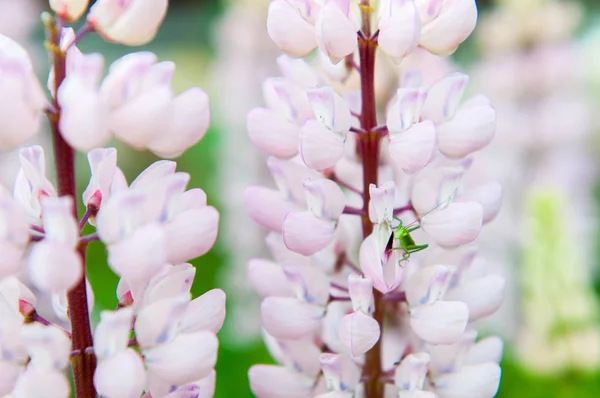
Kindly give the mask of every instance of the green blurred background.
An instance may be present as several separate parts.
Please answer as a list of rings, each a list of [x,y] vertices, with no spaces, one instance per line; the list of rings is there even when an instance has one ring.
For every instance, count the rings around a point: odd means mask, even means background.
[[[178,92],[193,85],[207,88],[211,96],[219,95],[218,84],[209,73],[211,62],[218,57],[219,44],[214,33],[224,14],[233,2],[210,0],[172,0],[167,19],[156,39],[147,49],[157,53],[161,60],[173,60],[176,64],[175,87]],[[515,355],[513,347],[508,346],[505,353],[502,380],[499,397],[563,398],[592,397],[600,396],[600,374],[594,370],[586,372],[568,371],[544,376],[522,366]],[[216,398],[243,398],[253,396],[249,391],[246,372],[253,363],[267,363],[271,361],[261,343],[247,345],[236,342],[236,331],[223,330],[220,337],[220,349],[217,371]],[[211,203],[224,212],[221,184],[225,184],[216,172],[221,165],[220,145],[225,135],[230,133],[219,121],[223,119],[216,116],[207,135],[200,143],[178,159],[178,170],[189,172],[192,177],[190,186],[204,188]],[[95,321],[101,309],[114,309],[117,303],[115,292],[117,278],[106,265],[104,250],[100,243],[90,246],[88,273],[96,295]],[[213,250],[203,257],[192,262],[198,269],[192,293],[196,296],[222,284],[223,269],[232,260],[223,244],[218,244]],[[130,181],[149,164],[156,159],[148,154],[131,151],[118,143],[114,143],[119,149],[119,163]],[[101,52],[107,57],[107,63],[132,50],[124,47],[106,44],[97,37],[92,36],[84,40],[79,47],[84,52]],[[600,0],[581,0],[580,4],[585,8],[583,22],[575,35],[583,35],[600,23],[598,16]],[[455,55],[461,66],[467,67],[481,55],[471,38]],[[88,167],[85,157],[78,158],[79,186],[83,191],[87,183]],[[495,7],[491,0],[479,0],[478,3],[483,14]],[[597,189],[597,203],[600,203],[600,189]],[[243,151],[256,151],[251,146]],[[40,61],[40,70],[44,70],[44,63]],[[40,30],[33,37],[41,38]],[[600,260],[600,250],[596,255]],[[596,283],[598,291],[600,283]]]

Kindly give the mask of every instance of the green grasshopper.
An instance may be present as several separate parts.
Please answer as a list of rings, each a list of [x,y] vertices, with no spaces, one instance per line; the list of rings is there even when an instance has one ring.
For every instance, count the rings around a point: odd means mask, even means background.
[[[398,225],[394,228],[395,230],[390,239],[393,240],[388,244],[391,246],[394,240],[399,240],[399,247],[390,249],[393,250],[402,250],[404,253],[400,261],[401,262],[409,259],[412,254],[428,248],[428,244],[417,245],[411,235],[412,232],[420,228],[420,221],[428,214],[446,204],[453,198],[457,190],[455,190],[445,200],[424,214],[413,222],[405,226],[400,218],[394,216],[393,219],[398,221]]]

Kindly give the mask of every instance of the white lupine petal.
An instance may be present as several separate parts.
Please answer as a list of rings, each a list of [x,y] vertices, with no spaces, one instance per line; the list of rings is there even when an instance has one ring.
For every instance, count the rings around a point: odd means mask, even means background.
[[[378,25],[379,29],[378,43],[379,47],[397,63],[398,63],[407,55],[415,49],[420,38],[421,22],[419,18],[418,11],[413,1],[408,1],[403,4],[403,0],[391,0],[391,14],[387,17],[381,18]]]
[[[339,338],[346,349],[352,356],[359,356],[367,352],[376,344],[380,337],[380,327],[377,321],[371,317],[360,312],[354,312],[343,317],[340,322],[339,327]]]
[[[313,379],[286,367],[271,365],[253,365],[248,372],[252,393],[258,398],[311,398],[314,381]]]
[[[384,253],[387,240],[391,235],[391,229],[389,229],[389,233],[385,239],[386,234],[374,233],[370,235],[361,243],[359,254],[359,261],[360,267],[366,277],[371,278],[374,288],[385,294],[394,290],[401,282],[403,273],[402,269],[398,264],[400,259],[395,252],[389,255]],[[382,241],[386,239],[385,243]]]
[[[295,298],[281,297],[266,297],[261,304],[261,313],[262,323],[267,332],[276,338],[281,339],[298,339],[308,335],[317,330],[320,324],[324,311],[322,307],[304,303]]]
[[[433,212],[422,220],[423,229],[442,247],[450,248],[460,246],[474,241],[477,237],[481,228],[483,219],[483,211],[481,205],[475,202],[467,202],[463,203],[452,203],[444,209]]]
[[[485,364],[463,366],[458,372],[443,375],[435,379],[436,393],[440,398],[491,398],[495,396],[499,386],[501,371],[500,367],[495,363],[483,363]]]
[[[131,184],[131,188],[138,187],[148,186],[154,182],[159,180],[167,176],[174,174],[176,169],[177,163],[173,161],[165,160],[160,160],[153,163],[141,172]]]
[[[304,182],[304,186],[306,194],[306,199],[309,210],[311,210],[316,217],[322,217],[332,219],[337,219],[342,213],[345,207],[346,199],[344,194],[338,184],[328,179],[322,179],[318,180],[308,180]]]
[[[179,322],[183,317],[188,307],[190,300],[190,294],[188,293],[172,298],[161,300],[144,307],[137,315],[135,323],[136,338],[141,348],[151,347],[156,345],[170,342],[175,336]]]
[[[477,8],[474,0],[454,0],[450,1],[437,1],[439,9],[437,16],[423,25],[421,32],[420,45],[433,53],[441,55],[448,55],[454,52],[459,45],[469,36],[475,27],[477,19]]]
[[[345,57],[353,53],[357,45],[357,28],[354,23],[345,12],[341,9],[336,1],[332,0],[326,0],[322,8],[315,25],[317,41],[321,51],[328,55],[332,63],[337,64]]]
[[[360,311],[366,314],[371,314],[375,309],[372,280],[351,273],[348,277],[348,289],[354,311]]]
[[[373,223],[380,224],[384,222],[391,223],[393,220],[393,216],[395,197],[395,183],[392,181],[387,181],[377,186],[372,183],[369,187],[370,200],[369,205],[369,213],[370,219]]]
[[[146,44],[153,40],[166,14],[168,5],[168,0],[136,0],[125,2],[121,2],[115,6],[115,1],[104,0],[100,0],[93,5],[87,17],[87,22],[91,26],[102,36],[107,40],[118,43],[130,46],[138,46]]]
[[[412,306],[416,306],[430,304],[443,298],[455,272],[454,266],[436,265],[422,268],[412,275],[407,284],[406,295],[408,303]]]
[[[100,202],[108,199],[115,176],[117,167],[117,153],[115,148],[96,148],[89,152],[87,156],[90,165],[91,173],[90,181],[82,196],[84,203],[87,207],[92,196],[99,192],[99,198]]]
[[[197,381],[190,383],[180,387],[175,391],[167,395],[163,398],[213,398],[215,390],[216,373],[213,369],[208,376]]]
[[[269,5],[267,17],[267,30],[270,37],[281,50],[293,57],[302,57],[308,55],[317,45],[314,28],[308,21],[304,19],[299,9],[295,8],[288,0],[274,0]]]
[[[42,396],[46,398],[65,398],[70,396],[70,384],[65,374],[62,372],[55,370],[40,369],[34,366],[29,366],[20,376],[12,393],[12,397],[17,398],[25,398],[38,397]]]
[[[343,133],[348,132],[352,123],[352,116],[347,102],[330,86],[323,86],[325,87],[310,89],[306,92],[316,119],[326,127],[333,131]]]
[[[264,187],[256,186],[252,186],[245,189],[243,195],[247,211],[250,217],[254,221],[261,226],[275,232],[281,232],[286,214],[299,210],[298,206],[282,197],[281,193],[275,190]]]
[[[348,356],[341,354],[322,353],[319,358],[322,370],[327,383],[328,388],[338,391],[353,390],[359,384],[361,374],[360,369]]]
[[[459,340],[465,330],[468,320],[469,315],[468,308],[465,303],[453,301],[438,301],[432,304],[416,307],[411,309],[410,316],[410,324],[415,333],[422,339],[431,344],[452,344]]]
[[[444,209],[453,199],[456,193],[465,170],[461,167],[443,167],[424,170],[416,175],[411,195],[412,203],[416,211],[420,214],[424,214],[434,209]],[[429,216],[428,214],[425,221]]]
[[[195,381],[209,375],[215,365],[217,357],[218,341],[214,333],[205,331],[188,334],[189,333],[183,333],[176,336],[174,340],[169,343],[160,345],[144,351],[145,362],[148,370],[156,374],[163,379],[175,385],[179,385]]]
[[[70,289],[80,280],[83,274],[83,267],[80,255],[71,247],[61,243],[49,240],[45,240],[34,245],[29,254],[28,262],[29,266],[31,282],[39,289],[46,292],[60,293]]]
[[[101,319],[94,333],[94,351],[97,357],[101,359],[110,357],[126,349],[129,341],[133,318],[133,311],[131,307],[126,307],[113,312],[111,311],[102,311],[100,314]]]
[[[461,194],[457,201],[475,201],[481,205],[483,210],[483,222],[484,224],[493,220],[499,212],[502,204],[502,187],[498,181],[491,181],[466,191]]]
[[[281,340],[277,343],[281,351],[281,359],[282,363],[293,368],[297,371],[309,376],[316,377],[320,372],[319,356],[321,353],[321,349],[310,339],[304,339],[302,340]]]
[[[253,145],[267,154],[284,158],[292,157],[298,153],[299,137],[300,126],[290,121],[278,112],[271,109],[263,108],[255,108],[248,113],[247,122],[248,134]]]
[[[12,362],[2,360],[0,363],[0,395],[4,396],[8,395],[12,392],[22,370],[21,366],[18,365]]]
[[[390,133],[400,132],[405,131],[410,128],[413,124],[418,123],[421,118],[421,110],[429,96],[427,91],[423,88],[400,87],[397,91],[396,96],[388,109],[386,119],[386,125]]]
[[[204,330],[211,331],[216,334],[221,328],[225,319],[226,313],[226,297],[224,292],[220,289],[212,289],[199,297],[191,301],[180,323],[179,328],[180,332],[189,333]]]
[[[108,247],[108,261],[111,268],[117,275],[129,280],[148,280],[157,273],[158,269],[166,262],[167,258],[165,243],[165,233],[162,226],[155,224],[150,224],[137,230],[133,235],[119,242]]]
[[[345,138],[341,135],[329,129],[315,120],[308,120],[301,129],[300,136],[300,153],[305,164],[312,169],[319,171],[333,167],[343,156],[344,152]]]
[[[468,352],[463,360],[463,365],[474,365],[489,362],[499,363],[502,357],[503,347],[503,341],[498,337],[492,336],[477,342]]]
[[[453,118],[457,111],[461,99],[466,88],[469,76],[461,73],[453,73],[435,82],[428,90],[427,98],[424,103],[421,110],[421,114],[424,119],[429,119],[438,124],[443,123]]]
[[[94,373],[94,385],[97,391],[101,396],[115,398],[138,398],[142,393],[146,384],[146,377],[143,360],[140,357],[133,349],[128,348],[107,359],[100,360]]]
[[[159,156],[167,158],[173,158],[179,156],[188,149],[197,143],[203,138],[207,131],[210,123],[210,108],[208,95],[200,88],[195,87],[187,90],[175,98],[173,100],[174,111],[173,122],[167,131],[159,136],[148,144],[148,148],[154,153]]]
[[[309,304],[326,305],[329,298],[330,282],[326,273],[320,269],[313,266],[283,265],[283,271],[290,285],[295,292],[298,299]]]
[[[31,360],[28,366],[33,366],[42,369],[52,370],[50,369],[60,370],[64,369],[69,363],[69,356],[71,352],[71,342],[64,332],[56,327],[34,323],[24,325],[21,331],[21,335],[22,341],[26,348]]]
[[[414,391],[412,390],[422,390],[429,367],[430,358],[429,354],[422,352],[407,355],[401,362],[400,365],[396,368],[394,376],[394,384],[402,390]]]
[[[410,173],[418,171],[427,165],[432,157],[434,152],[436,141],[436,129],[434,123],[428,120],[414,125],[406,131],[390,135],[390,142],[388,148],[390,156],[397,166],[403,169],[405,172]]]
[[[328,246],[332,241],[334,237],[336,224],[334,221],[329,221],[317,218],[309,211],[304,212],[299,212],[289,213],[285,218],[282,229],[284,242],[287,248],[302,255],[310,255],[314,254]]]
[[[144,292],[143,302],[146,304],[153,303],[162,299],[171,298],[178,296],[184,293],[190,292],[191,287],[195,276],[196,270],[193,266],[187,263],[171,266],[164,274],[159,274],[152,279]]]
[[[71,197],[66,196],[61,198],[41,197],[42,215],[44,224],[45,236],[48,239],[59,242],[71,247],[75,247],[79,235],[77,222],[73,214],[73,209],[74,203]]]
[[[455,288],[448,292],[447,299],[465,302],[469,308],[470,321],[474,321],[483,317],[490,315],[500,308],[504,298],[505,284],[505,279],[498,275],[490,275],[485,277],[463,281]]]
[[[283,76],[286,78],[302,87],[309,88],[316,88],[319,84],[319,77],[316,72],[307,62],[302,59],[294,59],[284,54],[277,58],[277,64]]]
[[[435,375],[454,371],[457,368],[462,365],[462,359],[474,344],[477,337],[477,332],[473,329],[467,329],[456,343],[445,345],[426,345],[427,352],[430,354],[431,360],[429,367],[430,372]]]
[[[74,21],[80,18],[87,9],[90,0],[50,0],[49,4],[52,10],[59,16],[67,21]]]
[[[284,272],[279,264],[267,260],[259,259],[251,259],[248,263],[248,279],[254,290],[262,297],[274,296],[287,297],[292,297],[294,293]]]
[[[177,216],[164,226],[167,254],[167,261],[171,263],[180,263],[191,260],[203,255],[211,249],[215,242],[218,234],[219,213],[213,206],[206,206],[199,208],[189,210],[178,214]]]
[[[438,146],[441,152],[448,157],[453,158],[461,158],[481,149],[488,145],[494,136],[496,124],[496,110],[490,105],[470,105],[466,104],[458,110],[452,119],[438,126],[437,132]]]

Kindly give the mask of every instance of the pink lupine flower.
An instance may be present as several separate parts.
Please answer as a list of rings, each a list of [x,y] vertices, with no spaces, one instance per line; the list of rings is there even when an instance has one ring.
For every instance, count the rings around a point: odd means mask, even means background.
[[[83,14],[87,9],[90,0],[49,0],[50,7],[58,16],[65,20],[70,22],[78,20]]]
[[[138,46],[146,44],[153,40],[166,14],[168,6],[168,0],[134,0],[125,2],[118,0],[97,0],[92,7],[87,17],[87,23],[104,38],[109,41],[130,46]]]
[[[358,29],[350,14],[350,0],[325,0],[319,14],[316,23],[316,36],[319,49],[329,57],[332,63],[337,64],[345,57],[353,53],[357,44],[357,37],[356,33]]]
[[[0,186],[0,250],[3,254],[0,258],[0,278],[4,278],[10,275],[16,274],[20,268],[21,260],[26,248],[26,245],[29,240],[29,230],[30,226],[27,214],[21,205],[14,200],[8,192],[4,188]]]
[[[317,41],[315,35],[314,20],[319,7],[316,2],[309,0],[275,0],[270,3],[267,18],[267,29],[270,37],[284,52],[293,57],[301,57],[308,54],[317,47]]]
[[[378,16],[379,20],[378,22],[379,32],[378,43],[381,49],[391,57],[395,62],[399,64],[403,58],[415,49],[419,41],[421,33],[421,22],[415,1],[411,0],[390,0],[379,3]]]
[[[39,130],[43,111],[47,104],[44,94],[34,72],[32,62],[29,56],[21,46],[7,37],[0,34],[0,99],[1,103],[0,110],[0,149],[9,150],[24,144],[32,138]]]

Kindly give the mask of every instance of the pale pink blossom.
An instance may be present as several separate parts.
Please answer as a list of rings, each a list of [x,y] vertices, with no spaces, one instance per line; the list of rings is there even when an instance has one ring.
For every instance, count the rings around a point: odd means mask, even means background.
[[[271,38],[281,50],[294,57],[301,57],[308,54],[317,47],[317,41],[315,36],[314,19],[318,7],[317,3],[310,0],[275,0],[270,3],[267,18],[267,30]]]
[[[90,0],[50,0],[49,3],[52,10],[59,16],[65,20],[70,22],[78,20],[83,14],[87,9]]]

